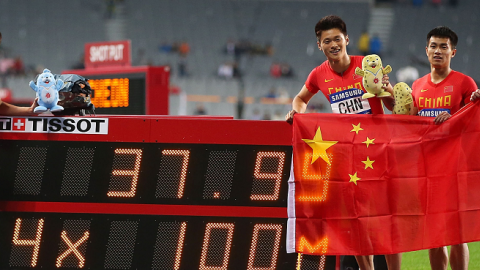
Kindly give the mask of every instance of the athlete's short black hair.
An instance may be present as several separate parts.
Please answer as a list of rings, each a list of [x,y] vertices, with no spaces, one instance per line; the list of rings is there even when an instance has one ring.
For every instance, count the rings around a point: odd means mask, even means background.
[[[430,38],[433,36],[437,37],[446,38],[450,39],[453,49],[455,49],[457,45],[458,41],[458,37],[456,33],[448,27],[444,26],[438,26],[430,31],[427,35],[427,47],[429,44]]]
[[[346,37],[347,33],[347,30],[345,22],[338,16],[336,15],[331,15],[324,17],[318,21],[315,27],[315,32],[317,39],[318,40],[319,40],[322,33],[324,31],[336,28],[340,30]]]

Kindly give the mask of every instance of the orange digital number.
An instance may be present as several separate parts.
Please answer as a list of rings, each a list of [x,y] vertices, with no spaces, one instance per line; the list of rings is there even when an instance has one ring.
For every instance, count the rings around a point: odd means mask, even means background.
[[[15,224],[13,240],[13,244],[19,246],[33,246],[33,249],[31,263],[31,267],[35,267],[37,263],[38,259],[38,255],[40,247],[42,233],[43,231],[44,219],[39,219],[36,229],[36,234],[35,239],[19,239],[19,235],[20,233],[22,220],[19,218],[17,218]]]
[[[259,180],[275,180],[274,190],[272,194],[252,194],[250,197],[251,200],[277,200],[279,197],[281,182],[285,161],[285,152],[258,152],[256,159],[254,173],[254,177]],[[278,158],[277,169],[276,167],[276,172],[272,173],[261,172],[262,164],[264,158]]]
[[[326,237],[317,243],[313,245],[310,244],[306,238],[302,236],[300,239],[298,248],[299,254],[297,258],[297,270],[301,269],[301,266],[303,257],[302,253],[312,253],[316,252],[320,250],[320,254],[324,254],[326,253],[328,246],[328,238]],[[323,270],[325,266],[325,257],[326,256],[322,255],[320,259],[319,266],[319,270]]]
[[[61,233],[61,237],[68,247],[68,249],[59,256],[56,261],[56,267],[58,268],[62,266],[62,262],[64,258],[68,256],[71,253],[73,253],[79,261],[78,267],[83,268],[85,264],[85,259],[81,253],[76,249],[89,238],[89,233],[88,231],[84,232],[84,234],[77,242],[73,243],[70,240],[67,235],[67,231],[62,231]]]
[[[178,156],[183,156],[183,161],[181,170],[180,177],[179,185],[177,195],[178,198],[182,198],[184,190],[187,172],[187,167],[188,169],[190,151],[188,150],[163,150],[162,153],[163,155]]]
[[[203,243],[200,263],[199,268],[201,270],[228,270],[228,265],[232,243],[233,234],[234,230],[234,223],[209,223],[206,225],[206,229]],[[206,263],[209,247],[211,232],[214,229],[221,229],[228,230],[226,245],[224,251],[223,255],[222,266],[207,266]],[[216,250],[224,250],[220,248],[219,248]]]
[[[301,270],[303,259],[304,254],[298,253],[297,259],[296,270]],[[326,257],[325,255],[321,255],[319,259],[319,265],[318,270],[323,270],[325,269],[325,265]]]
[[[134,197],[136,193],[136,189],[138,181],[138,178],[142,156],[142,149],[115,149],[115,156],[120,155],[135,155],[134,168],[131,170],[112,170],[111,182],[115,180],[115,176],[129,176],[132,178],[131,183],[131,187],[129,191],[108,191],[107,196],[114,197]],[[115,164],[115,158],[114,160],[114,166]]]
[[[331,172],[331,167],[333,156],[332,154],[327,154],[330,161],[330,164],[325,163],[325,167],[323,168],[324,172],[323,174],[314,174],[308,170],[312,167],[311,163],[312,153],[308,153],[304,155],[304,160],[302,168],[302,176],[303,182],[319,182],[323,181],[323,185],[315,185],[320,188],[314,190],[310,190],[308,194],[305,193],[298,196],[297,199],[300,201],[311,201],[318,202],[325,201],[327,196],[328,188],[329,181]]]
[[[186,227],[187,223],[186,222],[182,222],[181,224],[179,236],[175,258],[174,268],[175,270],[179,270],[180,268],[180,263],[183,249],[185,236],[186,232]]]
[[[282,229],[282,225],[278,224],[255,224],[254,228],[251,245],[247,270],[275,270],[276,268],[277,260],[280,246],[280,242]],[[260,231],[268,231],[271,230],[275,231],[275,240],[273,250],[271,256],[271,261],[270,266],[266,267],[255,267],[254,264],[256,253],[258,242],[258,235]]]
[[[91,98],[91,102],[98,108],[129,107],[129,78],[119,78],[117,79],[93,79],[89,81],[91,88],[95,90],[94,97]]]

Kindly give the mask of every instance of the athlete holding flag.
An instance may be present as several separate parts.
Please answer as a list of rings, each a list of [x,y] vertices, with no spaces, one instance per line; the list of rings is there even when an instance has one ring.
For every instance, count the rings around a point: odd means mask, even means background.
[[[362,83],[362,77],[355,74],[356,67],[362,68],[362,64],[363,56],[352,56],[348,55],[346,47],[349,43],[349,39],[347,34],[345,22],[338,16],[331,15],[323,18],[316,24],[315,29],[318,47],[326,56],[327,60],[317,67],[312,70],[305,84],[300,91],[295,97],[292,103],[292,109],[286,116],[287,122],[292,122],[294,113],[304,113],[311,98],[320,91],[332,103],[331,95],[343,91],[355,88],[362,90],[365,93]],[[392,94],[392,97],[376,98],[371,98],[362,101],[368,106],[372,114],[383,114],[382,100],[389,110],[392,109],[394,100],[393,95],[393,88],[389,82],[389,75],[384,75],[382,81],[384,85],[384,89]],[[332,107],[333,112],[342,113],[341,111],[337,111]]]
[[[456,54],[456,47],[458,40],[456,33],[449,28],[444,26],[440,26],[431,30],[427,35],[427,39],[426,54],[430,63],[431,68],[431,72],[423,77],[415,81],[412,86],[412,94],[414,101],[414,106],[411,111],[411,115],[430,116],[435,117],[434,121],[437,125],[443,123],[462,107],[471,101],[480,98],[480,91],[472,78],[459,72],[452,70],[450,66],[451,60]],[[450,263],[452,270],[464,270],[468,269],[469,255],[468,245],[464,243],[451,246],[450,259]],[[430,263],[432,270],[446,270],[448,265],[448,255],[446,247],[433,248],[429,250]]]
[[[393,88],[389,82],[389,77],[384,75],[382,81],[384,89],[392,94],[390,97],[379,98],[375,97],[365,100],[361,99],[361,95],[366,92],[362,84],[362,77],[355,74],[356,67],[362,68],[362,64],[363,56],[349,56],[346,48],[349,43],[345,22],[339,17],[334,15],[323,17],[316,25],[315,30],[318,48],[326,55],[327,60],[317,67],[312,70],[305,84],[300,91],[295,97],[292,103],[292,109],[285,117],[287,122],[292,123],[296,113],[304,113],[311,98],[320,90],[332,105],[332,111],[335,113],[361,113],[382,114],[384,113],[382,101],[390,111],[393,106]],[[362,270],[374,270],[373,255],[369,256],[356,256],[356,260]],[[385,255],[389,270],[400,270],[401,258],[401,254]],[[363,91],[353,90],[356,88]]]

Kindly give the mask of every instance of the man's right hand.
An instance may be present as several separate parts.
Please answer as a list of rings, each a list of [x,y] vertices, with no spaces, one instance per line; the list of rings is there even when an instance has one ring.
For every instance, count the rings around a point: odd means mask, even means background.
[[[286,119],[287,123],[292,124],[293,122],[293,118],[294,116],[297,112],[298,111],[292,110],[285,116],[285,121]]]
[[[440,124],[444,122],[450,118],[452,116],[447,112],[444,111],[442,112],[438,115],[436,117],[434,120],[435,125],[436,124]]]
[[[38,97],[36,98],[35,99],[32,104],[27,110],[27,114],[36,115],[38,115],[34,113],[34,109],[38,106],[39,106],[38,101]]]

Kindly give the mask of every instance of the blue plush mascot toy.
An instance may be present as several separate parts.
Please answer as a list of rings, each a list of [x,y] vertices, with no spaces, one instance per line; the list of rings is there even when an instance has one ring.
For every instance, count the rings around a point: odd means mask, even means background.
[[[55,80],[54,75],[48,69],[44,69],[42,73],[37,76],[36,83],[30,81],[29,85],[36,93],[38,100],[39,105],[34,109],[34,113],[42,113],[48,111],[55,112],[65,110],[62,106],[57,105],[59,93],[58,92],[62,87],[64,83],[61,79]]]

